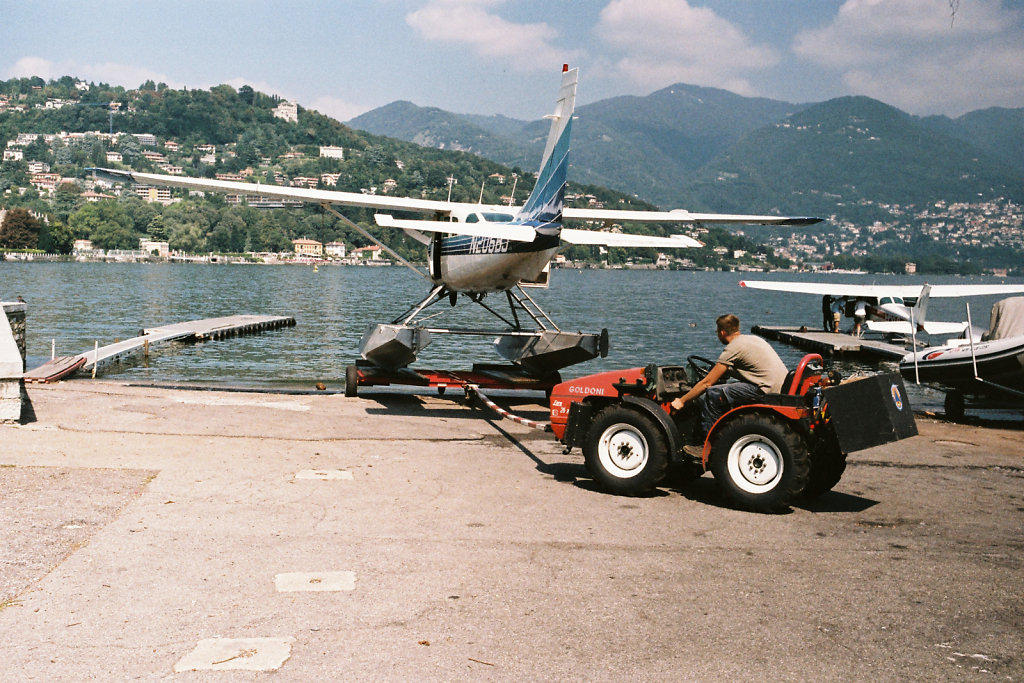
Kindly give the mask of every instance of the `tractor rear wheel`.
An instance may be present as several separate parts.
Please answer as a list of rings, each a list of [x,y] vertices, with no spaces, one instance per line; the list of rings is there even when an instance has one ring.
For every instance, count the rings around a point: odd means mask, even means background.
[[[611,405],[600,411],[595,417],[586,436],[583,449],[587,469],[601,487],[614,494],[632,496],[646,493],[652,489],[664,478],[669,462],[667,440],[659,425],[650,417],[639,412],[619,405]]]
[[[808,482],[800,496],[808,499],[816,497],[830,491],[840,480],[846,468],[847,463],[846,456],[842,451],[834,435],[834,433],[825,437],[810,454],[810,470]]]
[[[719,431],[712,444],[711,465],[715,480],[726,497],[738,506],[757,512],[780,512],[786,510],[790,504],[806,487],[810,471],[808,451],[803,437],[781,418],[771,415],[747,413],[736,417]]]

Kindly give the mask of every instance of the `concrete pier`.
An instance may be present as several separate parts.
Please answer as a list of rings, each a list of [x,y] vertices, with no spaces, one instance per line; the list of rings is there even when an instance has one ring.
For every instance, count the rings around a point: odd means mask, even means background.
[[[0,422],[15,422],[21,419],[22,409],[23,383],[22,378],[25,366],[25,325],[27,304],[19,302],[0,302],[3,314],[0,318]]]
[[[549,436],[450,397],[385,394],[288,396],[252,393],[163,390],[101,381],[27,386],[35,422],[0,428],[0,680],[263,680],[271,670],[279,680],[471,680],[720,681],[747,680],[1021,680],[1024,676],[1024,531],[1021,490],[1024,462],[1020,423],[988,428],[920,418],[918,437],[855,454],[836,490],[780,516],[756,515],[728,508],[709,475],[685,484],[671,480],[650,498],[619,498],[596,491],[577,450],[568,454]],[[531,400],[503,399],[504,408],[543,420],[545,409]]]

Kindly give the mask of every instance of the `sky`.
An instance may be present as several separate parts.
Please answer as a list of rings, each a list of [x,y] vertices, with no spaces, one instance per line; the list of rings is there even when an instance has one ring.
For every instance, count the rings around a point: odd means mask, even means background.
[[[867,95],[917,115],[943,114],[953,116],[988,107],[1024,107],[1024,0],[304,0],[107,0],[0,1],[0,79],[35,76],[50,80],[69,74],[87,81],[136,88],[149,79],[176,88],[206,88],[223,83],[278,95],[343,121],[399,99],[460,113],[539,119],[551,109],[563,62],[580,68],[577,105],[623,95],[643,96],[677,83],[721,88],[740,94],[800,103],[821,101],[844,95]]]

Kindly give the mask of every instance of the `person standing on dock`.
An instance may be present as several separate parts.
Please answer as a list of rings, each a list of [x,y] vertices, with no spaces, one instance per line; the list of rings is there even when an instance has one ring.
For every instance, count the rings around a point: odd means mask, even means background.
[[[862,336],[862,326],[866,319],[867,313],[867,302],[863,300],[857,300],[854,306],[854,318],[855,322],[853,334],[856,338]]]
[[[823,331],[828,332],[835,332],[833,321],[832,308],[833,297],[829,295],[824,295],[822,299]]]
[[[759,336],[741,334],[738,316],[726,314],[716,318],[717,336],[725,348],[708,374],[697,382],[685,395],[671,402],[672,410],[681,410],[689,403],[696,400],[700,410],[700,425],[702,435],[706,435],[718,418],[733,408],[755,402],[766,393],[780,393],[788,371],[786,366],[770,344]],[[725,377],[727,372],[737,377],[740,381],[717,384],[719,380]]]
[[[831,306],[832,316],[832,326],[831,331],[837,333],[841,331],[841,317],[844,306],[844,299],[840,297],[834,299]]]

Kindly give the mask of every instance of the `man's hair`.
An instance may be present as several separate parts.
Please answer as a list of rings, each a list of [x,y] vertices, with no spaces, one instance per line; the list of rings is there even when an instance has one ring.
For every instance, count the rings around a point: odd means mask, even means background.
[[[740,322],[738,317],[732,314],[725,314],[720,316],[716,320],[716,325],[718,330],[723,332],[727,335],[730,335],[740,331]]]

